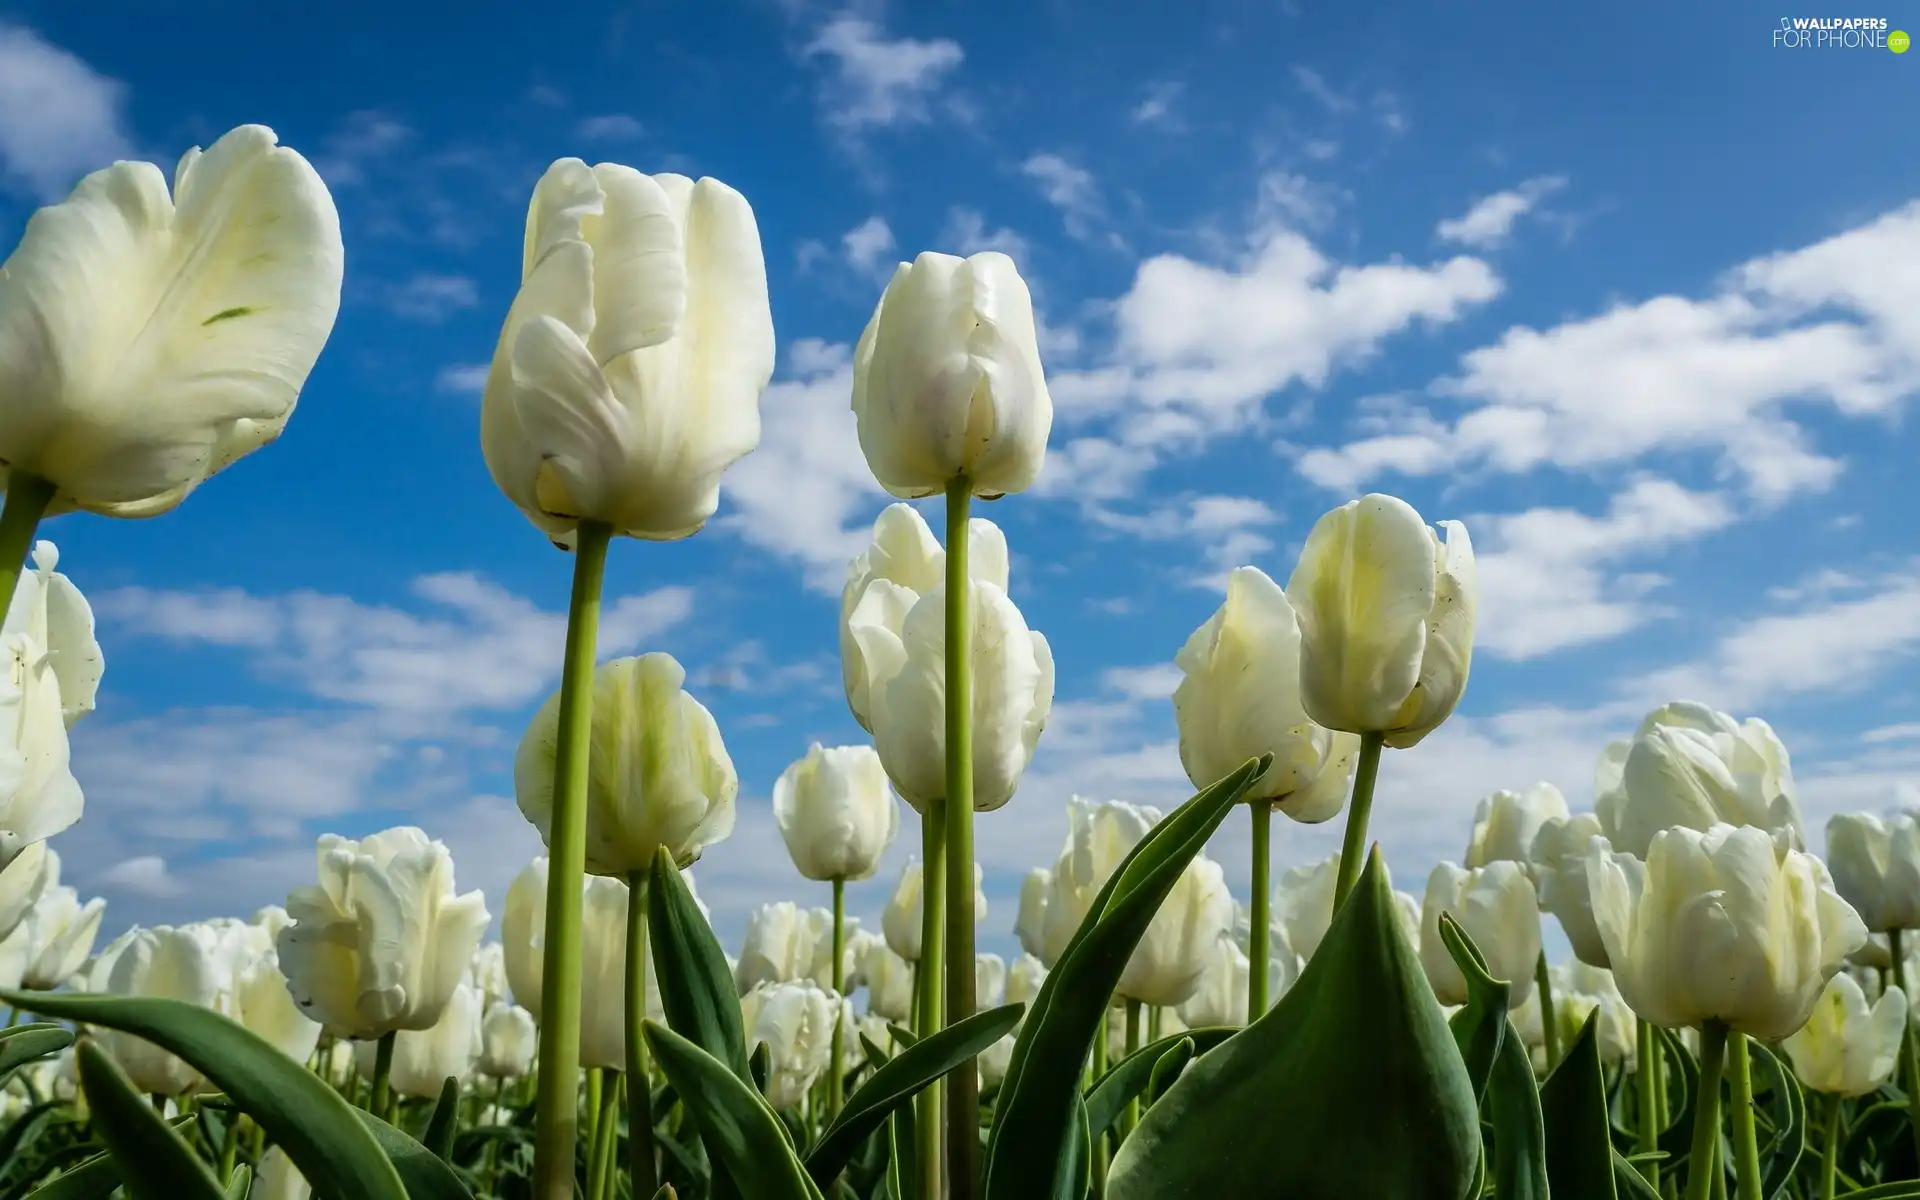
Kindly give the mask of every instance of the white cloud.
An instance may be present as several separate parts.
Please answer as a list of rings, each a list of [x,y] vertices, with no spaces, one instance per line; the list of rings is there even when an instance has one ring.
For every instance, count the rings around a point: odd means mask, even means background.
[[[855,270],[865,275],[872,275],[888,260],[896,247],[895,237],[887,222],[878,215],[873,215],[843,235],[841,241],[846,260]]]
[[[1066,230],[1073,237],[1083,239],[1091,237],[1093,225],[1103,211],[1097,186],[1092,173],[1056,153],[1044,152],[1032,155],[1022,165],[1022,173],[1035,182],[1044,198],[1061,212]]]
[[[1462,217],[1442,220],[1435,231],[1440,240],[1485,250],[1497,248],[1507,242],[1518,219],[1534,210],[1543,199],[1564,187],[1567,181],[1564,176],[1542,176],[1527,180],[1516,187],[1478,199]]]
[[[1029,244],[1025,238],[1010,228],[988,229],[985,217],[979,211],[961,206],[954,206],[936,242],[943,251],[966,257],[984,251],[999,251],[1012,257],[1024,270],[1028,267]]]
[[[1224,590],[1227,573],[1234,567],[1250,564],[1274,548],[1272,540],[1262,530],[1279,523],[1279,514],[1263,501],[1252,497],[1206,494],[1182,496],[1154,504],[1144,512],[1132,513],[1104,504],[1088,505],[1086,515],[1098,525],[1141,539],[1182,542],[1199,550],[1207,569],[1188,580],[1195,585]]]
[[[581,138],[591,141],[629,141],[641,137],[646,131],[642,122],[627,114],[615,113],[586,117],[578,124],[577,133]]]
[[[183,889],[181,884],[168,873],[166,860],[158,855],[143,855],[123,860],[94,875],[92,881],[94,887],[145,899],[163,899],[178,895]]]
[[[387,158],[414,139],[414,131],[403,122],[376,110],[360,110],[352,113],[322,141],[322,153],[313,161],[316,168],[331,186],[364,184],[367,180],[367,168],[374,163]]]
[[[1317,70],[1301,65],[1294,65],[1292,72],[1296,85],[1331,114],[1344,114],[1352,111],[1358,106],[1353,98],[1334,89]]]
[[[1179,81],[1159,81],[1149,85],[1146,97],[1131,110],[1130,116],[1133,123],[1154,126],[1170,130],[1180,128],[1179,116],[1174,112],[1174,105],[1184,90],[1185,84]]]
[[[384,306],[401,318],[432,324],[440,323],[459,311],[477,306],[479,302],[478,286],[474,280],[465,276],[420,271],[402,283],[391,285],[384,289],[382,299]]]
[[[890,38],[879,24],[851,12],[843,12],[829,20],[803,50],[803,57],[830,59],[830,74],[822,88],[821,102],[829,124],[852,136],[873,128],[930,122],[933,115],[930,102],[945,78],[965,59],[961,46],[950,39]]]
[[[473,363],[469,364],[451,364],[444,366],[436,373],[434,387],[437,392],[445,394],[478,396],[483,392],[490,369],[490,363]]]
[[[1104,687],[1135,700],[1162,700],[1170,698],[1184,677],[1184,673],[1170,662],[1133,667],[1110,667],[1101,672],[1101,680]]]
[[[0,179],[47,203],[61,199],[80,176],[118,159],[133,157],[132,140],[124,125],[125,87],[67,51],[45,41],[29,29],[0,20]]]

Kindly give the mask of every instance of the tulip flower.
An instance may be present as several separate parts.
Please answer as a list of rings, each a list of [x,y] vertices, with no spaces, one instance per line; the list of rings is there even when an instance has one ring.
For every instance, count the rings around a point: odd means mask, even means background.
[[[1175,1007],[1190,998],[1217,952],[1216,943],[1229,934],[1234,907],[1219,862],[1198,854],[1190,860],[1133,951],[1115,991],[1130,1002],[1152,1006]]]
[[[535,858],[514,878],[507,891],[502,922],[502,955],[505,975],[513,1001],[530,1012],[537,1023],[541,1019],[544,964],[544,944],[550,860],[543,856]],[[658,1010],[657,993],[658,981],[650,973],[648,978],[650,1011]],[[682,871],[681,878],[693,892],[695,882],[691,871]],[[696,893],[693,897],[704,918],[710,914]],[[595,884],[583,881],[583,898]]]
[[[749,1050],[762,1043],[768,1047],[770,1062],[766,1088],[766,1099],[776,1110],[796,1106],[831,1064],[831,1034],[845,1003],[840,997],[809,982],[761,984],[742,997],[742,1021]]]
[[[731,835],[739,781],[711,713],[683,689],[685,671],[672,656],[658,652],[606,662],[595,670],[587,790],[587,871],[621,879],[649,869],[657,847],[665,847],[683,869],[697,859],[706,847]],[[515,788],[521,811],[547,841],[551,835],[560,699],[558,691],[538,711],[523,737],[515,764]]]
[[[1601,1061],[1608,1066],[1631,1062],[1635,1056],[1636,1020],[1608,971],[1577,961],[1555,965],[1549,969],[1551,1001],[1555,1010],[1556,1045],[1570,1045],[1594,1012],[1600,1013],[1596,1030]],[[1547,1047],[1547,1034],[1541,1018],[1541,994],[1538,989],[1512,1015],[1513,1026],[1527,1047],[1536,1075],[1544,1078],[1551,1069]]]
[[[269,1148],[261,1160],[251,1194],[251,1200],[311,1200],[312,1188],[281,1147],[276,1145]]]
[[[504,948],[500,942],[484,942],[477,949],[469,964],[468,981],[482,993],[483,1011],[490,1010],[493,1004],[505,998],[510,990],[506,973]]]
[[[0,640],[17,633],[25,633],[44,650],[58,689],[64,724],[69,730],[80,718],[93,710],[106,663],[95,633],[95,618],[88,601],[69,577],[57,571],[60,554],[52,541],[35,542],[28,565],[23,569],[0,631]]]
[[[168,998],[212,1008],[220,994],[223,981],[209,943],[189,928],[137,926],[123,934],[101,954],[103,969],[89,981],[89,991],[123,996]],[[167,1097],[180,1097],[201,1082],[197,1070],[182,1060],[130,1034],[102,1028],[97,1035],[102,1046],[140,1091]]]
[[[865,745],[825,748],[815,742],[805,757],[788,767],[776,781],[772,797],[775,817],[796,867],[809,880],[844,882],[871,878],[898,829],[898,807],[888,787],[886,771],[876,750]]]
[[[1287,869],[1277,883],[1274,908],[1275,922],[1284,932],[1284,942],[1303,964],[1312,957],[1330,927],[1334,909],[1334,891],[1340,871],[1340,855],[1336,853],[1319,862]],[[1410,946],[1418,946],[1421,938],[1422,903],[1406,892],[1395,891],[1393,895],[1400,928]]]
[[[298,1004],[335,1036],[372,1041],[396,1031],[433,1029],[463,977],[490,918],[479,890],[456,895],[453,860],[446,846],[413,827],[398,827],[355,841],[327,833],[318,842],[319,885],[294,889],[286,907],[294,922],[277,934],[280,967]]]
[[[1120,802],[1097,803],[1073,796],[1067,804],[1069,834],[1052,870],[1045,910],[1043,960],[1051,966],[1058,963],[1109,876],[1162,816],[1157,809]]]
[[[1048,972],[1043,963],[1031,953],[1021,955],[1008,968],[1004,997],[1005,1003],[1021,1003],[1030,1005],[1039,992]]]
[[[7,504],[32,504],[32,516],[82,510],[118,517],[148,517],[171,510],[209,476],[278,437],[334,323],[339,303],[344,257],[336,209],[317,172],[264,126],[245,125],[179,158],[170,197],[164,175],[151,163],[121,161],[85,177],[65,201],[37,211],[0,273],[0,462],[8,463]],[[0,570],[10,574],[25,552],[20,544]]]
[[[48,886],[49,867],[53,864],[54,882],[57,886],[57,858],[44,838],[26,843],[0,869],[0,937],[9,936],[27,916]]]
[[[861,447],[876,479],[892,494],[907,499],[941,494],[955,479],[966,478],[974,495],[989,498],[1025,491],[1041,472],[1052,421],[1052,406],[1038,352],[1037,330],[1028,288],[1010,257],[990,250],[965,259],[929,251],[898,267],[855,348],[852,402]]]
[[[1885,822],[1870,813],[1838,814],[1829,819],[1826,831],[1827,849],[1826,862],[1837,892],[1855,908],[1870,931],[1883,932],[1920,928],[1920,826],[1910,813],[1897,814]]]
[[[312,1056],[322,1032],[321,1026],[295,1002],[279,963],[271,917],[278,909],[264,910],[270,921],[245,922],[231,918],[216,918],[179,928],[198,939],[215,969],[216,995],[210,1006],[259,1036],[294,1061],[304,1063]]]
[[[885,508],[875,522],[870,546],[850,562],[841,600],[839,638],[843,680],[851,711],[864,730],[873,731],[866,661],[849,625],[853,614],[870,583],[882,579],[919,597],[942,585],[946,568],[946,555],[924,518],[909,504],[897,503]],[[971,518],[968,523],[968,565],[970,578],[993,583],[1003,591],[1009,590],[1009,554],[1003,532],[990,520]]]
[[[883,910],[882,926],[886,941],[893,952],[909,962],[918,962],[920,957],[923,895],[923,869],[918,860],[910,857],[904,865],[900,879]],[[975,886],[974,911],[976,922],[985,920],[987,912],[987,902],[982,889],[983,873],[979,863],[973,865]]]
[[[914,990],[913,964],[881,942],[870,949],[861,969],[867,978],[868,1010],[890,1021],[903,1024],[910,1019]]]
[[[1042,867],[1031,868],[1023,879],[1016,918],[1015,933],[1023,949],[1028,955],[1041,956],[1045,950],[1045,934],[1046,906],[1052,883],[1052,871]]]
[[[847,919],[847,928],[841,963],[841,972],[846,994],[866,985],[865,968],[874,945],[885,946],[884,937],[861,928],[857,919]],[[816,951],[812,967],[808,977],[821,986],[828,986],[821,980],[831,975],[830,955],[824,938],[819,937],[821,929],[817,919],[823,910],[811,910],[816,923]]]
[[[1903,991],[1889,988],[1870,1008],[1860,985],[1843,972],[1829,981],[1805,1024],[1782,1043],[1798,1077],[1808,1088],[1837,1096],[1861,1096],[1878,1090],[1891,1076],[1897,1063],[1909,1005]]]
[[[503,325],[482,398],[481,444],[492,479],[533,524],[551,536],[564,539],[586,520],[639,539],[678,539],[698,531],[716,509],[721,474],[759,443],[759,398],[771,377],[776,347],[759,236],[752,209],[740,194],[719,181],[664,174],[648,177],[626,166],[561,158],[537,183],[529,210],[520,289]]]
[[[975,981],[976,1009],[983,1010],[999,1006],[1005,993],[1007,978],[1007,964],[1000,956],[992,954],[977,954],[976,959]]]
[[[508,1081],[523,1078],[531,1068],[536,1047],[537,1033],[534,1018],[525,1008],[499,1001],[487,1010],[481,1024],[481,1049],[478,1064],[479,1072],[497,1080]]]
[[[1540,954],[1540,917],[1535,892],[1522,863],[1503,860],[1476,869],[1464,869],[1446,861],[1436,865],[1429,877],[1423,905],[1419,956],[1437,998],[1443,1004],[1465,1004],[1468,997],[1466,980],[1441,939],[1439,922],[1443,912],[1452,916],[1481,952],[1490,976],[1509,982],[1509,1008],[1519,1008],[1534,991],[1536,964]]]
[[[66,711],[53,647],[37,632],[35,621],[14,621],[10,615],[7,628],[0,636],[0,668],[8,672],[0,681],[0,755],[0,871],[12,863],[26,847],[61,832],[78,820],[85,805],[82,790],[71,770]],[[51,637],[55,631],[50,625],[44,635]]]
[[[1680,825],[1703,833],[1717,823],[1753,826],[1772,832],[1785,831],[1796,850],[1805,846],[1787,750],[1764,721],[1752,717],[1743,723],[1701,704],[1675,701],[1651,712],[1631,739],[1611,744],[1596,770],[1596,812],[1613,849],[1644,859],[1656,833]]]
[[[1552,817],[1542,823],[1534,836],[1528,856],[1534,874],[1540,908],[1558,919],[1578,960],[1602,970],[1609,966],[1605,947],[1595,922],[1591,889],[1587,876],[1588,848],[1594,841],[1607,846],[1598,817],[1590,813],[1582,813],[1564,817]]]
[[[388,1081],[393,1091],[402,1096],[423,1099],[438,1098],[448,1076],[464,1083],[480,1058],[482,1047],[480,992],[462,979],[453,992],[438,1022],[428,1029],[403,1031],[395,1037]],[[376,1044],[362,1041],[355,1046],[357,1068],[364,1077],[376,1078]]]
[[[1225,1026],[1238,1027],[1248,1024],[1250,959],[1229,936],[1218,940],[1193,993],[1177,1009],[1180,1020],[1189,1028]],[[1269,961],[1268,995],[1275,999],[1284,994],[1293,981],[1287,966],[1290,954],[1274,956]]]
[[[1481,800],[1477,805],[1465,861],[1467,868],[1482,867],[1496,861],[1514,861],[1529,865],[1535,839],[1542,827],[1551,821],[1568,819],[1570,815],[1565,798],[1553,784],[1541,780],[1522,793],[1502,789]]]
[[[105,907],[105,900],[96,897],[82,905],[75,888],[59,885],[59,856],[49,848],[45,852],[43,881],[35,899],[11,934],[0,940],[0,987],[56,990],[79,971],[91,953]]]
[[[795,981],[810,977],[815,954],[816,932],[807,912],[787,900],[761,905],[750,914],[746,936],[735,970],[735,979],[741,995],[761,983]]]
[[[631,888],[616,880],[595,876],[588,879],[583,900],[580,1061],[583,1066],[622,1070],[626,1067],[625,1023],[627,999],[626,925]],[[662,1015],[654,973],[649,970],[645,1012],[657,1018]]]

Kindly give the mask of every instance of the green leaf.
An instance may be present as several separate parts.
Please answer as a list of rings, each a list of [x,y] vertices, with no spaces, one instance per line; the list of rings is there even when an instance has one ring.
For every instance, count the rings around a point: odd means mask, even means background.
[[[1160,1039],[1129,1055],[1098,1080],[1085,1099],[1090,1135],[1096,1136],[1108,1130],[1130,1101],[1147,1089],[1164,1061],[1168,1061],[1170,1070],[1179,1070],[1192,1057],[1212,1049],[1239,1031],[1233,1028],[1215,1027],[1188,1031]],[[1191,1043],[1183,1058],[1171,1062],[1183,1043]]]
[[[225,1193],[226,1200],[246,1200],[252,1180],[252,1170],[247,1164],[241,1163],[236,1166],[226,1186]]]
[[[1612,1175],[1620,1200],[1663,1200],[1660,1195],[1633,1164],[1616,1150],[1612,1154]]]
[[[1186,1038],[1175,1049],[1155,1063],[1150,1077],[1145,1102],[1149,1106],[1158,1100],[1177,1079],[1197,1053],[1192,1038]]]
[[[80,1041],[76,1052],[81,1084],[89,1103],[92,1127],[119,1166],[122,1184],[131,1200],[225,1200],[222,1189],[185,1141],[167,1125],[114,1062],[91,1039]]]
[[[915,1107],[909,1104],[897,1107],[889,1122],[889,1157],[887,1179],[888,1189],[893,1200],[901,1200],[916,1195],[919,1185],[917,1128]]]
[[[770,1062],[771,1054],[769,1046],[762,1042],[756,1044],[748,1060],[748,1074],[746,1082],[750,1082],[755,1091],[764,1096],[770,1072]]]
[[[1375,850],[1359,883],[1296,982],[1265,1015],[1188,1067],[1121,1146],[1108,1179],[1109,1200],[1166,1200],[1200,1197],[1240,1200],[1465,1197],[1481,1167],[1480,1121],[1471,1078],[1414,951],[1404,938],[1384,866]],[[1489,1094],[1496,1097],[1502,1083],[1497,1070]]]
[[[1763,1166],[1762,1197],[1774,1197],[1791,1179],[1806,1149],[1807,1117],[1805,1098],[1795,1078],[1774,1053],[1760,1043],[1749,1038],[1750,1059],[1756,1069],[1756,1074],[1764,1075],[1768,1084],[1768,1099],[1775,1132],[1759,1153]]]
[[[178,1000],[78,994],[0,992],[0,1001],[18,1006],[27,1004],[47,1015],[133,1034],[187,1061],[252,1117],[288,1155],[320,1195],[352,1196],[357,1200],[408,1200],[399,1175],[340,1095],[318,1077],[261,1038],[215,1012]]]
[[[5,1031],[4,1039],[0,1041],[0,1084],[4,1082],[14,1071],[23,1065],[63,1050],[75,1040],[73,1032],[61,1026],[48,1023],[27,1024]]]
[[[1472,1083],[1477,1102],[1483,1100],[1509,1027],[1508,1015],[1511,984],[1491,977],[1481,952],[1450,914],[1442,913],[1438,921],[1441,940],[1465,978],[1468,991],[1468,1003],[1450,1019],[1449,1024]]]
[[[1191,859],[1198,854],[1238,799],[1272,760],[1270,755],[1253,761],[1189,800],[1152,829],[1131,851],[1109,878],[1034,999],[1013,1050],[997,1100],[987,1154],[984,1195],[989,1200],[1022,1200],[1039,1192],[1052,1192],[1070,1164],[1082,1068],[1096,1035],[1104,1036],[1109,1000],[1133,950]]]
[[[1529,1054],[1523,1038],[1511,1026],[1501,1041],[1501,1048],[1488,1083],[1486,1105],[1494,1132],[1492,1172],[1496,1194],[1503,1200],[1548,1200],[1549,1184],[1541,1103]]]
[[[706,918],[701,913],[670,853],[662,846],[656,854],[647,891],[649,940],[663,1008],[668,1027],[726,1065],[740,1080],[751,1080],[738,992],[723,951]]]
[[[121,1183],[110,1155],[102,1153],[85,1160],[55,1179],[50,1181],[28,1194],[26,1200],[105,1200]]]
[[[1891,1182],[1840,1194],[1835,1200],[1920,1200],[1920,1180]]]
[[[472,1200],[472,1193],[447,1162],[399,1128],[361,1109],[352,1109],[353,1113],[394,1167],[411,1200]]]
[[[1085,1200],[1089,1190],[1094,1152],[1093,1137],[1084,1099],[1076,1092],[1073,1099],[1072,1120],[1069,1126],[1062,1169],[1055,1178],[1052,1200]]]
[[[1547,1174],[1554,1200],[1617,1200],[1604,1071],[1599,1054],[1596,1008],[1557,1066],[1540,1088],[1540,1102],[1545,1128],[1545,1150]]]
[[[1677,1033],[1655,1025],[1654,1032],[1663,1045],[1662,1060],[1670,1066],[1667,1103],[1671,1119],[1658,1138],[1658,1148],[1668,1153],[1667,1168],[1686,1161],[1691,1149],[1692,1127],[1699,1082],[1698,1064]]]
[[[644,1024],[644,1035],[658,1062],[698,1127],[710,1157],[726,1169],[743,1194],[757,1200],[823,1200],[796,1156],[776,1115],[757,1090],[749,1087],[720,1061],[686,1038],[650,1020]]]
[[[453,1140],[458,1124],[460,1100],[459,1079],[449,1075],[445,1080],[424,1132],[421,1144],[443,1162],[450,1161]]]
[[[897,1107],[908,1103],[929,1085],[998,1041],[1018,1023],[1025,1006],[1012,1004],[981,1012],[944,1029],[887,1061],[866,1083],[849,1097],[837,1119],[821,1136],[806,1160],[806,1170],[818,1187],[829,1187],[865,1142]]]

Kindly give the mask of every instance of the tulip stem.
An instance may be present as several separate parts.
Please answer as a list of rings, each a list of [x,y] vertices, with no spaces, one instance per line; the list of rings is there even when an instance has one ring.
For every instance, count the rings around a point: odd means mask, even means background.
[[[636,870],[630,873],[626,938],[625,1062],[629,1128],[629,1168],[633,1195],[650,1197],[657,1186],[649,1073],[643,1023],[646,1012],[648,957],[647,916],[648,872]]]
[[[932,800],[922,813],[922,913],[920,956],[916,967],[915,1034],[921,1041],[942,1029],[942,1013],[947,855],[944,803]],[[942,1200],[944,1187],[940,1084],[934,1082],[920,1094],[915,1129],[920,1180],[919,1200]]]
[[[1836,1183],[1837,1161],[1843,1124],[1844,1100],[1838,1093],[1828,1097],[1828,1110],[1820,1175],[1819,1200],[1834,1200]]]
[[[23,471],[13,470],[7,475],[4,502],[0,507],[0,618],[8,612],[38,527],[57,490],[51,482]]]
[[[947,837],[947,963],[945,1024],[957,1023],[972,1015],[976,1006],[973,818],[974,814],[972,645],[973,631],[969,545],[971,482],[964,475],[949,482],[946,493],[945,621],[945,789]],[[978,1193],[980,1144],[979,1140],[978,1073],[971,1057],[946,1074],[948,1171],[951,1200],[974,1200]]]
[[[1269,1005],[1271,828],[1273,801],[1254,801],[1250,806],[1252,826],[1252,874],[1248,944],[1249,969],[1247,1023],[1251,1024],[1266,1012]]]
[[[1707,1200],[1711,1193],[1713,1178],[1719,1171],[1715,1160],[1720,1134],[1721,1083],[1730,1031],[1724,1023],[1710,1020],[1701,1025],[1698,1091],[1695,1105],[1692,1141],[1688,1166],[1686,1200]],[[1746,1118],[1751,1121],[1750,1107]]]
[[[845,994],[845,976],[843,958],[845,951],[844,905],[845,879],[835,878],[832,882],[832,949],[831,982],[836,998],[836,1006],[831,1048],[831,1065],[828,1071],[827,1119],[830,1123],[839,1114],[843,1100],[843,1049],[845,1033],[841,1017],[845,1007],[838,1002]]]
[[[1535,980],[1537,991],[1537,1002],[1541,1013],[1544,1049],[1549,1073],[1557,1066],[1561,1058],[1559,1030],[1548,963],[1544,948],[1537,958],[1535,966]]]
[[[1658,1109],[1657,1075],[1660,1069],[1659,1039],[1651,1023],[1642,1017],[1636,1020],[1636,1061],[1635,1080],[1637,1096],[1637,1152],[1644,1155],[1657,1152],[1661,1121]],[[1651,1188],[1658,1192],[1660,1186],[1660,1168],[1658,1159],[1644,1159],[1640,1165],[1641,1173]]]
[[[1093,1087],[1097,1087],[1108,1072],[1110,1025],[1110,1009],[1103,1008],[1091,1052],[1090,1074]],[[1096,1200],[1101,1200],[1105,1197],[1108,1165],[1108,1134],[1103,1130],[1093,1138],[1093,1159],[1091,1173],[1091,1196]]]
[[[1732,1127],[1732,1148],[1736,1167],[1738,1200],[1761,1200],[1762,1179],[1754,1118],[1749,1040],[1745,1035],[1734,1033],[1729,1040],[1730,1116]]]
[[[1370,814],[1384,737],[1383,733],[1364,733],[1362,737],[1354,783],[1354,788],[1344,833],[1341,856],[1338,866],[1332,912],[1336,914],[1357,883],[1364,863]]]
[[[1130,1058],[1141,1049],[1142,1022],[1142,1006],[1139,1001],[1129,998],[1126,1002],[1126,1033],[1125,1056]],[[1137,1093],[1129,1100],[1122,1117],[1121,1126],[1116,1138],[1116,1143],[1123,1142],[1137,1125],[1141,1114],[1141,1101]]]
[[[574,1163],[580,1123],[579,1101],[580,995],[588,756],[592,717],[593,675],[602,587],[611,527],[603,522],[581,521],[578,528],[557,724],[554,788],[548,842],[550,859],[542,978],[549,983],[542,1000],[533,1192],[535,1200],[571,1200],[574,1189]]]
[[[378,1038],[369,1112],[383,1120],[389,1119],[392,1098],[389,1080],[395,1041],[398,1033],[390,1031]]]
[[[1917,1152],[1920,1152],[1920,1049],[1913,1034],[1913,1021],[1908,1021],[1902,1036],[1901,1056],[1896,1072],[1907,1094],[1908,1100],[1909,1120]],[[1902,929],[1888,930],[1891,975],[1894,987],[1911,996],[1906,987],[1904,954],[1902,944]]]
[[[618,1112],[621,1096],[622,1077],[616,1072],[607,1069],[603,1074],[600,1103],[595,1124],[595,1135],[590,1147],[590,1154],[587,1194],[588,1200],[606,1200],[613,1195],[612,1183],[613,1163],[618,1136]]]

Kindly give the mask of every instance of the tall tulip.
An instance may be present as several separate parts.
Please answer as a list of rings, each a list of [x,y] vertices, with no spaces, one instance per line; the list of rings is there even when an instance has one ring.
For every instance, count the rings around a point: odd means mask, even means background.
[[[1884,821],[1870,813],[1833,815],[1826,826],[1827,862],[1836,890],[1855,908],[1870,931],[1889,932],[1920,928],[1920,825],[1911,813],[1900,813]]]
[[[750,913],[748,927],[735,970],[736,984],[741,995],[762,983],[797,981],[809,976],[814,960],[816,935],[808,913],[788,900],[761,905]]]
[[[174,999],[212,1009],[219,997],[223,981],[209,943],[189,928],[160,926],[149,928],[133,927],[101,953],[97,976],[89,980],[89,991],[114,995]],[[201,1082],[200,1074],[190,1064],[130,1034],[104,1029],[98,1033],[102,1046],[140,1091],[167,1097],[182,1096]]]
[[[464,1083],[479,1061],[482,1049],[481,992],[463,980],[455,989],[437,1023],[428,1029],[403,1031],[396,1036],[391,1055],[389,1082],[394,1094],[419,1099],[438,1098],[448,1077]],[[363,1041],[356,1045],[356,1065],[362,1075],[377,1078],[377,1047]]]
[[[1451,915],[1482,953],[1491,976],[1510,982],[1509,1008],[1519,1008],[1535,990],[1535,967],[1540,957],[1540,921],[1536,895],[1523,864],[1503,859],[1481,868],[1464,869],[1447,862],[1438,863],[1429,876],[1424,902],[1419,948],[1421,961],[1436,995],[1442,1004],[1459,1005],[1467,1002],[1467,982],[1442,941],[1439,924],[1442,913]]]
[[[770,1058],[765,1098],[776,1110],[795,1106],[835,1061],[831,1056],[832,1032],[843,1015],[844,1001],[837,995],[809,982],[762,983],[741,998],[742,1018],[747,1046],[766,1045]]]
[[[481,1025],[481,1051],[477,1068],[484,1074],[501,1081],[517,1080],[526,1076],[532,1065],[537,1039],[536,1027],[532,1015],[525,1009],[511,1003],[497,1002],[487,1010]]]
[[[60,865],[57,853],[48,848],[44,856],[44,874],[35,898],[14,930],[0,941],[0,987],[42,990],[57,989],[80,970],[91,952],[104,913],[105,901],[97,897],[81,904],[76,889],[59,884]]]
[[[1587,876],[1588,848],[1595,841],[1607,846],[1598,818],[1589,812],[1547,819],[1536,832],[1528,856],[1534,874],[1540,908],[1557,917],[1577,958],[1583,963],[1602,969],[1610,966],[1594,917],[1592,891]]]
[[[1306,713],[1322,726],[1363,735],[1335,896],[1336,909],[1358,879],[1381,747],[1410,748],[1439,726],[1457,706],[1469,677],[1477,607],[1477,583],[1471,543],[1463,524],[1444,521],[1444,541],[1404,500],[1374,493],[1324,514],[1311,530],[1286,590],[1296,612],[1301,635],[1301,689]]]
[[[900,879],[883,910],[882,926],[887,945],[898,955],[909,962],[918,963],[922,960],[922,916],[925,903],[924,870],[919,861],[910,857],[903,867]],[[975,862],[973,905],[976,920],[985,920],[987,903],[982,887],[984,876],[979,864]]]
[[[1794,849],[1806,846],[1787,750],[1767,724],[1756,717],[1740,722],[1703,704],[1680,700],[1660,707],[1646,717],[1632,738],[1610,744],[1596,768],[1596,813],[1613,849],[1644,859],[1655,834],[1680,825],[1703,833],[1717,823],[1752,826],[1786,834]]]

